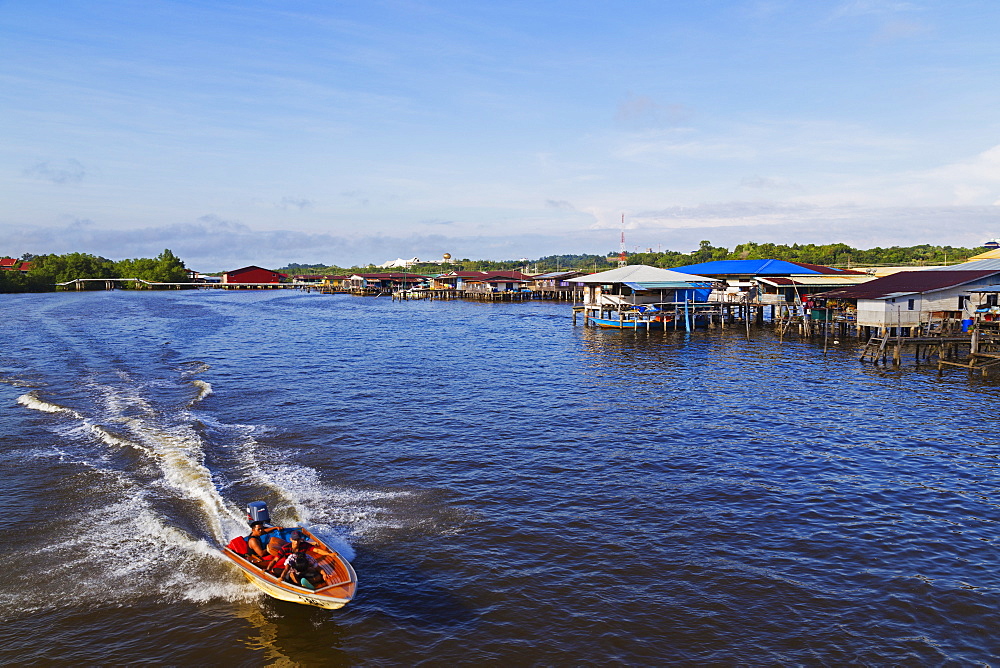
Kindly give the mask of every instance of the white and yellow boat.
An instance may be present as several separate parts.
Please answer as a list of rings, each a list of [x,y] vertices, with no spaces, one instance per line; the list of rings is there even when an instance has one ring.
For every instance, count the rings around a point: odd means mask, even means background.
[[[352,600],[357,590],[357,576],[350,563],[307,530],[300,527],[279,529],[282,535],[286,535],[293,531],[297,531],[305,535],[311,543],[330,554],[314,558],[328,568],[323,569],[333,574],[323,586],[313,589],[283,581],[227,546],[220,549],[222,554],[239,568],[249,582],[272,597],[281,600],[329,609],[339,609]]]

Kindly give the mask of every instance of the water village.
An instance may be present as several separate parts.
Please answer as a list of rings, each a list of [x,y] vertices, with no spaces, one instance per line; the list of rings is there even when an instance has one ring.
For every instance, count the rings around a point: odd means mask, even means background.
[[[899,368],[905,361],[944,369],[961,368],[987,376],[1000,368],[1000,247],[988,246],[985,252],[952,266],[843,268],[773,259],[711,261],[668,269],[627,263],[623,255],[615,269],[591,273],[578,270],[548,272],[451,270],[431,276],[406,270],[407,262],[399,261],[403,270],[342,275],[286,274],[256,266],[243,267],[215,277],[188,272],[188,280],[168,283],[122,278],[75,279],[58,285],[64,290],[113,289],[129,282],[133,287],[240,290],[291,289],[389,299],[396,301],[461,299],[496,302],[521,302],[540,299],[566,302],[574,324],[637,332],[740,329],[749,337],[755,328],[770,327],[782,341],[789,337],[821,339],[825,347],[855,340],[861,348],[860,360]],[[28,262],[4,259],[0,271],[27,271]]]

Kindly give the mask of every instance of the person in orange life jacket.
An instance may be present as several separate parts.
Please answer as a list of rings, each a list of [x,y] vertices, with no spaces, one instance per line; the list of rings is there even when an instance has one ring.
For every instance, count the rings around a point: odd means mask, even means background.
[[[311,543],[306,535],[298,531],[293,531],[289,537],[291,542],[291,547],[293,552],[305,551],[313,557],[334,556],[335,553],[331,552]]]

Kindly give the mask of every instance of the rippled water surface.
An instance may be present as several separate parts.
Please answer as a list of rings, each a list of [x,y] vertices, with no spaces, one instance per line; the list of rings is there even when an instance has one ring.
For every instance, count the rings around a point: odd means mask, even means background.
[[[0,295],[0,449],[0,490],[5,522],[0,597],[0,663],[103,663],[336,665],[493,664],[515,665],[678,664],[924,664],[997,662],[999,639],[997,383],[923,370],[883,373],[858,363],[854,344],[831,348],[773,339],[767,332],[621,333],[573,327],[568,305],[407,302],[278,291],[202,292]],[[244,530],[241,507],[255,499],[267,500],[279,522],[307,524],[351,558],[360,579],[358,598],[342,611],[326,611],[265,599],[216,553],[216,547]]]

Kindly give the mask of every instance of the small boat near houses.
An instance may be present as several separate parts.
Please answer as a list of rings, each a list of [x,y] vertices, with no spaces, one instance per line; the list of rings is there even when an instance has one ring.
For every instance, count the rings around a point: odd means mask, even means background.
[[[341,608],[353,599],[357,590],[357,576],[351,564],[305,528],[299,527],[282,528],[272,527],[266,532],[270,539],[288,544],[296,531],[305,539],[311,550],[317,553],[314,559],[326,575],[324,581],[318,586],[312,587],[304,580],[302,585],[283,580],[277,575],[262,568],[259,560],[254,558],[247,546],[247,537],[239,536],[221,549],[222,554],[239,569],[250,583],[273,598],[332,610]],[[265,502],[254,502],[248,505],[248,522],[270,522]]]
[[[665,329],[674,322],[674,313],[668,313],[655,306],[641,306],[631,310],[621,310],[617,312],[618,317],[614,318],[590,316],[590,322],[598,327],[608,329],[632,329],[661,330]]]
[[[719,285],[713,279],[645,265],[631,265],[578,278],[574,281],[583,288],[583,303],[580,308],[585,318],[585,323],[608,329],[639,330],[662,330],[668,327],[677,328],[683,323],[683,329],[690,330],[694,325],[696,315],[695,308],[708,300],[710,293]]]

